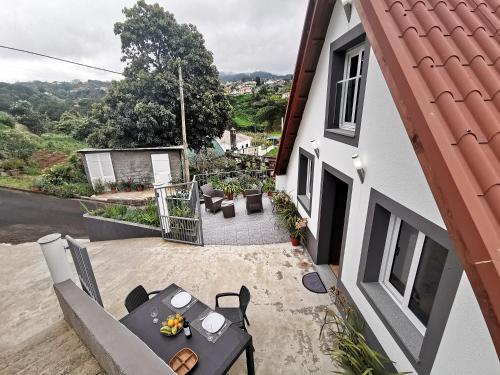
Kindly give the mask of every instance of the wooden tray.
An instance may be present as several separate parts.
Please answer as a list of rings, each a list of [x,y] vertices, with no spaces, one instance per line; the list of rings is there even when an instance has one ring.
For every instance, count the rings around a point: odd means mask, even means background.
[[[177,375],[183,375],[187,374],[194,368],[198,361],[198,356],[191,349],[187,348],[183,348],[169,361],[169,365],[172,369]]]

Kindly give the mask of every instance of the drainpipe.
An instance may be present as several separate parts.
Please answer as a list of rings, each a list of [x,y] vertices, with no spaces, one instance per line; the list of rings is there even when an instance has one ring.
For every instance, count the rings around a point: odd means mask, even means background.
[[[72,278],[72,273],[70,269],[68,261],[67,262],[65,247],[61,238],[61,234],[55,233],[40,238],[37,242],[40,246],[50,272],[54,285]]]

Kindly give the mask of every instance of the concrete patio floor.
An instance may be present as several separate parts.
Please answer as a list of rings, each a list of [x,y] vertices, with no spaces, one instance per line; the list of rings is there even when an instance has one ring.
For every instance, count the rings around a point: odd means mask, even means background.
[[[221,210],[215,214],[205,211],[205,206],[201,205],[203,227],[204,243],[210,245],[252,245],[281,243],[289,241],[289,234],[280,224],[277,217],[273,212],[273,207],[270,199],[267,195],[263,195],[262,199],[264,211],[247,214],[246,209],[246,202],[244,197],[240,195],[234,199],[235,213],[235,217],[225,219]]]
[[[119,319],[127,313],[123,303],[128,292],[140,283],[150,290],[159,289],[174,282],[191,292],[213,308],[215,294],[224,291],[237,291],[243,283],[251,290],[252,299],[247,313],[251,324],[248,331],[254,338],[256,374],[326,374],[336,370],[325,350],[332,345],[331,338],[318,339],[324,309],[332,306],[330,295],[310,293],[302,286],[301,279],[303,274],[314,270],[309,257],[301,248],[292,248],[288,243],[251,246],[212,246],[198,247],[167,243],[158,238],[141,239],[88,243],[87,245],[106,310]],[[30,243],[12,246],[0,246],[0,255],[3,261],[0,277],[0,331],[0,374],[99,374],[103,373],[96,361],[62,319],[62,314],[52,288],[47,268],[37,244]],[[229,374],[246,374],[244,354],[230,370]]]

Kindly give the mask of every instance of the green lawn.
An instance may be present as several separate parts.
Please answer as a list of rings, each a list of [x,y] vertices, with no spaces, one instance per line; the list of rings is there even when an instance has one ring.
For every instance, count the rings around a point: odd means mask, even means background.
[[[30,189],[31,187],[32,182],[35,177],[36,176],[22,176],[18,177],[6,176],[0,176],[0,186],[7,187],[25,189]]]
[[[278,152],[279,148],[277,147],[275,147],[275,148],[271,150],[267,153],[266,152],[265,156],[272,157],[277,157]]]

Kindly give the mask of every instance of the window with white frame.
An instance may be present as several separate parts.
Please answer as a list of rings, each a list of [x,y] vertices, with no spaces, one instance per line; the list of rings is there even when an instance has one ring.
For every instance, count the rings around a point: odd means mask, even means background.
[[[448,250],[397,216],[392,214],[390,218],[387,237],[379,280],[410,320],[421,333],[425,332],[446,260],[448,254]]]
[[[343,79],[337,83],[337,89],[340,93],[340,106],[339,123],[338,127],[341,129],[354,132],[356,128],[356,119],[360,89],[360,85],[362,77],[362,72],[365,49],[364,45],[359,45],[349,50],[345,53],[344,72]]]

